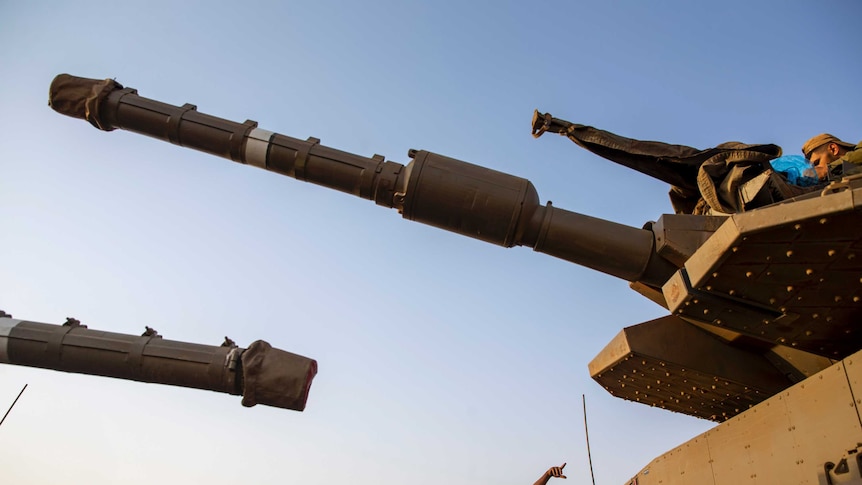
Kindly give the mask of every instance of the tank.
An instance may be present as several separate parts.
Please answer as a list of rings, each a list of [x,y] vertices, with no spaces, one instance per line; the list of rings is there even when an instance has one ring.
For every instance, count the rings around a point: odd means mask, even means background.
[[[299,411],[304,410],[312,381],[317,372],[317,362],[311,359],[275,348],[265,341],[257,340],[246,348],[240,348],[228,337],[219,347],[165,339],[149,326],[140,336],[93,330],[72,317],[61,325],[15,319],[0,310],[0,363],[25,366],[205,390],[243,396],[242,405],[248,407],[260,404]]]
[[[124,129],[350,194],[396,210],[404,218],[505,247],[521,246],[628,281],[634,291],[667,309],[665,317],[624,328],[589,364],[590,375],[613,396],[721,423],[712,430],[659,457],[632,478],[631,483],[845,483],[862,479],[858,450],[862,432],[855,396],[860,392],[852,364],[862,346],[862,335],[854,328],[862,315],[862,264],[856,254],[862,249],[861,178],[849,177],[799,191],[768,168],[768,161],[781,153],[774,145],[725,144],[706,151],[615,138],[538,112],[533,116],[533,135],[554,131],[605,157],[670,183],[674,211],[636,228],[541,203],[537,191],[529,180],[424,150],[409,150],[406,165],[377,156],[365,157],[328,147],[315,138],[301,140],[259,128],[255,121],[234,122],[198,112],[194,105],[174,106],[146,98],[112,80],[93,80],[60,74],[51,85],[49,103],[59,113],[86,120],[100,130]]]

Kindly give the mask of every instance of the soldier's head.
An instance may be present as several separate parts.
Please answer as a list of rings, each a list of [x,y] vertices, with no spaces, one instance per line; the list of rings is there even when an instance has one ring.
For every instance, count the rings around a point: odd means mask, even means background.
[[[828,173],[828,164],[840,158],[848,151],[854,148],[854,145],[843,141],[832,135],[824,133],[816,136],[808,140],[802,147],[802,151],[805,156],[814,166],[818,176],[822,180],[826,180]]]

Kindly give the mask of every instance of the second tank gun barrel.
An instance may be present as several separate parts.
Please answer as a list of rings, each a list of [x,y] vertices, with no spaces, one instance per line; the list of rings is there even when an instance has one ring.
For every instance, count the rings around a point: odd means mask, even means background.
[[[411,161],[407,165],[385,160],[382,156],[365,157],[324,146],[315,138],[302,140],[261,129],[254,120],[239,123],[201,113],[193,105],[175,106],[139,96],[134,89],[124,87],[112,80],[87,79],[61,74],[52,81],[49,104],[60,113],[86,120],[101,130],[124,129],[355,195],[383,206],[397,209],[405,218],[506,247],[523,246],[630,281],[638,281],[658,288],[678,269],[655,252],[655,240],[652,232],[580,214],[540,203],[537,191],[529,180],[427,151],[410,150]]]
[[[140,336],[92,330],[72,319],[61,325],[19,320],[0,312],[0,363],[19,365],[199,389],[243,396],[242,404],[248,407],[259,404],[301,411],[305,408],[312,381],[317,372],[317,363],[312,359],[275,348],[261,339],[244,348],[233,345],[212,346],[164,339],[150,329]]]

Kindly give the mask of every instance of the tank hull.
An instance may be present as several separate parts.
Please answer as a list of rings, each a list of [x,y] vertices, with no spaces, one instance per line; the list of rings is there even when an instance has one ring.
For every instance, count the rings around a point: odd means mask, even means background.
[[[706,432],[655,458],[627,483],[634,485],[672,484],[676,485],[809,484],[833,484],[862,483],[862,462],[859,458],[862,451],[862,424],[860,418],[862,400],[854,396],[862,396],[862,350],[825,369],[814,376],[783,391]]]

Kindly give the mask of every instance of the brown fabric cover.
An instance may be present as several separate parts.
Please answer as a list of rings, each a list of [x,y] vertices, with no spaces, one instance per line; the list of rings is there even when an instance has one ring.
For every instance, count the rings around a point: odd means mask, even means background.
[[[771,170],[770,160],[781,154],[780,147],[777,155],[741,148],[750,146],[739,144],[740,148],[720,152],[709,158],[701,164],[698,171],[697,182],[701,195],[707,205],[715,211],[726,213],[740,212],[744,209],[740,204],[738,193],[740,185],[767,170]]]
[[[260,404],[301,411],[305,408],[312,381],[317,372],[317,362],[312,359],[274,348],[267,342],[259,340],[252,343],[243,353],[241,358],[243,373],[243,394],[242,405],[248,407]]]
[[[60,74],[52,81],[49,92],[49,106],[59,113],[72,117],[86,120],[99,129],[110,131],[114,129],[101,121],[99,109],[102,101],[113,91],[124,87],[112,79],[100,80],[76,77],[66,74]]]

